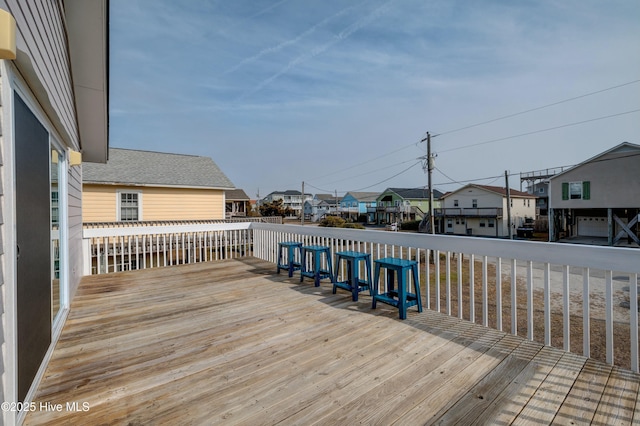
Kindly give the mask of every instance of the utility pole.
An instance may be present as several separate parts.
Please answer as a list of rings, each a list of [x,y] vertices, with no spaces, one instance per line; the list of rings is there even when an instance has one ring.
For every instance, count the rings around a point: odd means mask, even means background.
[[[435,235],[435,229],[433,208],[434,204],[433,193],[432,180],[432,176],[433,162],[431,150],[431,137],[429,132],[427,132],[427,158],[428,180],[429,202],[429,211],[430,233]]]
[[[505,170],[506,195],[507,197],[507,217],[508,235],[509,239],[512,239],[512,233],[511,212],[511,201],[509,185],[508,176],[508,171]]]
[[[305,201],[304,186],[304,181],[302,181],[302,185],[301,204],[301,225],[304,226],[304,205]]]

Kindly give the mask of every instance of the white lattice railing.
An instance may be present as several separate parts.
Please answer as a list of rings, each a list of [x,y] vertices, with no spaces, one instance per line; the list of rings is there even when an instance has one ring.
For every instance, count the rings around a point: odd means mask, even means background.
[[[331,247],[333,253],[342,250],[366,251],[372,255],[372,260],[387,256],[413,259],[418,262],[425,307],[535,340],[581,354],[603,358],[608,362],[639,372],[638,323],[638,275],[640,271],[640,250],[632,249],[423,234],[240,222],[236,223],[85,229],[85,274],[101,273],[250,256],[276,263],[278,242],[292,240],[308,244],[319,244]],[[627,308],[618,306],[621,300],[627,303]],[[605,354],[596,353],[602,345]],[[432,263],[426,259],[440,259]],[[606,342],[600,346],[600,337]]]
[[[246,222],[229,223],[193,224],[91,228],[83,229],[85,275],[106,273],[192,263],[240,257],[251,255],[251,238],[250,223]]]

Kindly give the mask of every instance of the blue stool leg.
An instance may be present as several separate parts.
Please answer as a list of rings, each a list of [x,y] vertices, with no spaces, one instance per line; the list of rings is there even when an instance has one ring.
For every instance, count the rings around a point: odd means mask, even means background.
[[[307,272],[307,256],[306,249],[302,248],[301,248],[301,267],[300,282],[303,282],[304,277],[304,273]]]
[[[374,279],[372,283],[373,288],[372,301],[372,309],[376,309],[376,301],[377,303],[376,297],[378,293],[379,285],[380,269],[380,265],[376,263],[375,268]]]
[[[319,288],[320,284],[320,270],[321,252],[315,250],[314,255],[314,286]]]
[[[278,244],[278,248],[277,265],[277,274],[280,274],[281,267],[280,266],[282,263],[282,256],[283,246],[280,244]]]
[[[418,312],[422,312],[422,302],[420,290],[420,283],[418,277],[418,268],[416,264],[415,263],[412,267],[413,277],[417,302]]]
[[[366,255],[368,256],[365,259],[365,265],[368,283],[370,297],[372,294],[372,288],[373,284],[371,270],[371,264],[370,255]]]
[[[294,259],[294,246],[289,246],[288,249],[288,276],[291,277],[293,276],[293,272],[294,266],[293,267]]]
[[[328,247],[325,252],[325,253],[327,260],[327,269],[329,273],[329,277],[332,282],[336,281],[335,280],[333,274],[332,260],[330,250]]]
[[[336,294],[337,287],[336,283],[339,275],[339,271],[341,262],[341,259],[339,255],[337,255],[335,267],[335,271],[332,277],[332,278],[333,287],[332,294]]]
[[[357,301],[358,299],[359,284],[358,267],[356,259],[350,259],[348,263],[348,274],[350,282],[352,293],[352,301]]]
[[[402,320],[406,319],[406,314],[407,306],[406,308],[407,295],[407,291],[406,287],[407,281],[406,282],[407,274],[407,268],[401,268],[398,272],[398,300],[399,316]]]

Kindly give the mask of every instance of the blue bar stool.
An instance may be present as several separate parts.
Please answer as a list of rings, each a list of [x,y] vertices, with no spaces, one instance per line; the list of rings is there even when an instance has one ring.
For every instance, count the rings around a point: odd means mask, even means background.
[[[403,320],[406,319],[406,312],[408,307],[417,306],[418,312],[422,312],[422,308],[417,262],[415,261],[396,258],[382,258],[375,261],[375,271],[373,283],[372,309],[376,309],[376,302],[379,301],[399,308],[399,318]],[[388,289],[386,293],[378,294],[380,274],[381,267],[387,269],[387,281]],[[409,293],[407,290],[408,273],[410,270],[413,275],[413,280],[415,289],[415,293]],[[398,280],[398,290],[394,289],[394,276],[397,272]]]
[[[304,276],[314,278],[314,285],[319,288],[320,285],[320,279],[329,277],[333,283],[332,263],[330,251],[330,248],[326,246],[314,245],[302,246],[301,251],[301,271],[300,282],[303,282]],[[321,262],[323,253],[325,255],[327,264],[327,269],[322,269]],[[311,268],[308,270],[307,253],[312,253]]]
[[[333,286],[333,295],[338,287],[352,292],[352,300],[357,302],[359,291],[368,290],[371,296],[371,271],[370,254],[353,251],[336,252],[336,261]],[[338,281],[339,270],[343,260],[345,260],[347,267],[347,281]],[[360,279],[359,274],[359,262],[365,262],[366,274],[366,280]]]
[[[299,270],[301,266],[301,262],[297,261],[295,255],[297,250],[299,256],[301,255],[300,250],[301,252],[302,243],[297,242],[293,241],[287,241],[278,243],[278,249],[277,272],[279,274],[281,269],[285,269],[288,270],[288,276],[292,278],[294,270]],[[283,262],[285,249],[287,251],[286,262],[287,263]],[[300,256],[298,259],[302,259]]]

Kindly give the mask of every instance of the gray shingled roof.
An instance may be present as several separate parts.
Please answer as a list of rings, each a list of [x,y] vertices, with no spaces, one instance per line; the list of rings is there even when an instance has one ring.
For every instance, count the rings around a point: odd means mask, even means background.
[[[232,189],[234,190],[229,190],[225,191],[225,199],[228,201],[246,201],[250,200],[250,198],[245,192],[243,189]]]
[[[429,199],[429,193],[427,188],[388,188],[387,191],[393,191],[401,197],[405,199]],[[434,189],[433,191],[435,200],[439,199],[443,194],[438,190]]]
[[[113,148],[109,148],[109,159],[106,164],[90,163],[83,163],[83,183],[100,183],[134,185],[147,185],[233,189],[234,185],[210,157],[155,152]]]

